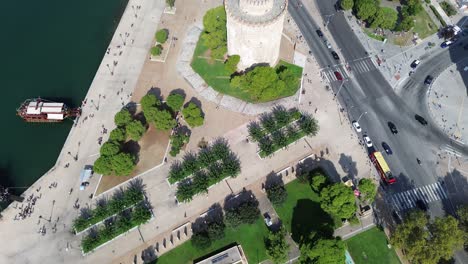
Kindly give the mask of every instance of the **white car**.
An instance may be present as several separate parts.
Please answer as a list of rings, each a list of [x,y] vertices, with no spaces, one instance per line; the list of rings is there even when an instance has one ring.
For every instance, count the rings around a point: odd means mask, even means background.
[[[332,48],[332,47],[330,43],[330,41],[329,43],[326,39],[325,44],[329,50],[330,49]]]
[[[364,135],[363,138],[367,147],[369,147],[369,148],[373,146],[371,139],[366,135]]]
[[[444,41],[441,45],[442,48],[445,48],[451,45],[452,43],[453,45],[453,41],[447,40],[449,41]]]
[[[355,130],[356,130],[359,134],[362,130],[358,122],[357,121],[353,121],[352,124]]]

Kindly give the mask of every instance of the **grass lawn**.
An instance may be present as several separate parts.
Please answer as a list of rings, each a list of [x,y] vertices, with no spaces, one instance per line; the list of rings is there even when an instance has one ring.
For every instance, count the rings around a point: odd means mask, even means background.
[[[287,230],[292,233],[292,239],[298,243],[301,241],[301,237],[310,235],[309,234],[313,231],[325,232],[327,234],[333,233],[333,230],[341,225],[341,220],[331,216],[320,207],[319,199],[319,195],[313,191],[308,183],[300,183],[297,179],[285,185],[286,190],[288,194],[287,200],[280,206],[275,206],[275,209]]]
[[[371,229],[355,236],[345,241],[349,252],[353,259],[356,264],[364,263],[368,264],[372,263],[381,264],[399,264],[400,262],[393,248],[389,249],[387,246],[387,238],[383,231],[381,231],[375,227]]]
[[[174,264],[172,263],[182,264],[193,263],[193,261],[214,252],[235,242],[241,245],[247,257],[249,263],[258,263],[267,259],[266,251],[263,238],[267,236],[268,232],[267,228],[262,218],[259,218],[255,224],[251,225],[243,225],[236,229],[227,228],[226,230],[225,237],[221,240],[217,240],[208,248],[204,250],[199,250],[193,247],[190,241],[184,243],[158,258],[157,264]]]
[[[371,38],[375,39],[379,41],[384,41],[385,37],[383,36],[372,33],[369,29],[364,28],[364,32],[367,33],[365,34]]]
[[[414,17],[415,21],[413,31],[418,34],[418,36],[422,39],[423,39],[437,32],[437,27],[424,9],[420,12]]]
[[[235,97],[247,102],[257,103],[257,101],[253,101],[249,93],[239,89],[232,88],[230,85],[230,77],[229,73],[225,68],[223,60],[216,60],[209,58],[208,48],[204,46],[201,37],[197,43],[191,65],[195,72],[199,74],[205,81],[205,82],[215,90],[221,93]],[[292,71],[300,80],[303,68],[283,61],[280,61],[276,67],[285,66],[292,70]],[[277,99],[294,95],[300,86],[295,87],[287,87],[283,93],[278,95]]]

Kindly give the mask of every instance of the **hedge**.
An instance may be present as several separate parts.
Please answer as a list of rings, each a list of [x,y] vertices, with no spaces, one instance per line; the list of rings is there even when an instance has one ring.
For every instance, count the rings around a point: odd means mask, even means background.
[[[433,5],[429,5],[429,7],[430,7],[434,14],[438,19],[444,28],[445,27],[448,25],[446,23],[439,13]]]

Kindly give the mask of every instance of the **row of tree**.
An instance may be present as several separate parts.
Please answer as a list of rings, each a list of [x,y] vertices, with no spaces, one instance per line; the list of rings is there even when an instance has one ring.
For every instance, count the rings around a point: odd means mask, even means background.
[[[414,27],[414,16],[423,10],[421,0],[406,0],[399,13],[392,8],[384,7],[380,7],[380,0],[341,0],[341,6],[344,10],[348,10],[352,9],[358,18],[365,21],[373,28],[378,28],[401,31],[407,31]],[[398,19],[400,21],[397,26]]]
[[[211,50],[210,55],[213,58],[222,59],[227,51],[227,37],[226,18],[226,14],[224,6],[220,6],[215,8],[214,8],[207,11],[203,18],[203,22],[204,30],[202,33],[201,37],[205,46]]]
[[[125,190],[121,188],[115,192],[109,200],[105,199],[101,199],[96,202],[96,207],[92,210],[88,208],[83,208],[80,212],[80,216],[73,221],[73,228],[76,232],[80,232],[92,226],[101,221],[135,205],[141,202],[144,198],[143,191],[143,187],[140,182],[136,181],[132,181]]]
[[[271,112],[262,114],[260,118],[260,122],[253,121],[249,123],[248,128],[249,136],[253,141],[258,142],[266,136],[274,132],[283,128],[288,125],[292,122],[296,121],[302,117],[301,112],[296,108],[287,109],[282,106],[275,106]]]
[[[100,157],[94,162],[94,171],[100,174],[106,175],[127,176],[133,171],[136,164],[136,157],[131,153],[123,151],[123,147],[128,138],[135,141],[140,140],[146,130],[146,126],[139,120],[134,118],[128,109],[124,108],[115,115],[114,122],[118,127],[111,131],[108,141],[103,144],[100,149]]]
[[[146,205],[140,204],[133,208],[118,214],[118,215],[108,221],[100,227],[95,228],[91,230],[86,236],[84,236],[81,242],[81,246],[84,253],[89,252],[101,245],[126,232],[134,227],[138,226],[147,222],[151,217],[151,213]]]
[[[171,138],[171,148],[169,154],[174,157],[179,154],[183,146],[189,142],[190,135],[190,131],[183,131],[180,129],[176,129],[170,138]]]
[[[291,90],[296,91],[299,85],[300,76],[294,73],[291,69],[284,65],[280,65],[276,67],[264,66],[257,66],[252,70],[240,75],[236,75],[231,79],[230,84],[231,87],[245,92],[250,95],[250,100],[257,102],[265,102],[277,99],[280,95],[285,94],[286,91]]]
[[[450,215],[443,217],[437,217],[433,220],[424,212],[420,210],[415,210],[409,213],[405,218],[404,222],[398,225],[391,238],[391,243],[401,249],[412,263],[421,263],[434,264],[448,262],[452,257],[455,251],[462,249],[463,247],[468,248],[468,205],[464,205],[457,210],[458,220]]]
[[[213,144],[202,149],[196,154],[190,152],[185,154],[182,162],[175,161],[171,166],[168,179],[170,183],[174,183],[178,181],[182,180],[198,171],[203,169],[219,161],[229,160],[228,159],[235,155],[230,149],[227,140],[221,138],[214,141]]]

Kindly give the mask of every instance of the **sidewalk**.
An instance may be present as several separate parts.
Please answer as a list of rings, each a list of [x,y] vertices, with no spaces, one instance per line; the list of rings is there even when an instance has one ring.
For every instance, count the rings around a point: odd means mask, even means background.
[[[375,226],[373,213],[359,219],[360,220],[360,224],[358,225],[354,225],[348,224],[341,227],[335,230],[334,235],[335,237],[339,236],[344,240],[367,230]]]

